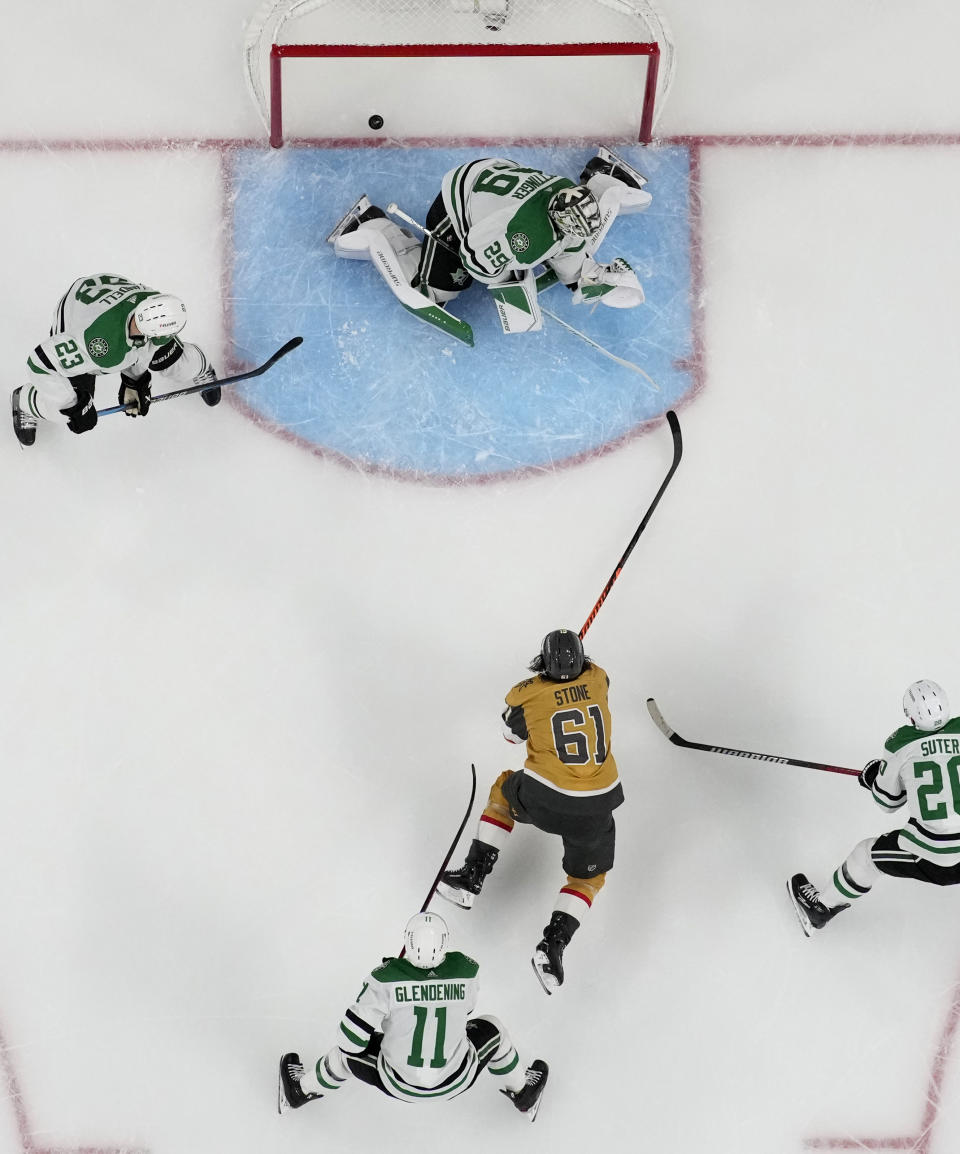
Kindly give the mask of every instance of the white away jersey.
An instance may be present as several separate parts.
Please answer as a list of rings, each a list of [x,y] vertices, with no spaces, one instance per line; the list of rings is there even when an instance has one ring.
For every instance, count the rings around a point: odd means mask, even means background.
[[[562,235],[553,225],[547,213],[547,205],[556,192],[574,185],[571,180],[499,158],[487,158],[451,170],[444,176],[441,188],[445,210],[461,242],[460,258],[470,275],[481,282],[495,283],[512,271],[530,268],[547,261],[561,262],[557,272],[566,284],[575,280],[587,248],[586,241]]]
[[[383,1034],[378,1066],[383,1084],[393,1096],[406,1101],[454,1095],[469,1086],[477,1070],[477,1052],[467,1041],[466,1025],[478,997],[478,963],[460,952],[450,951],[440,965],[431,970],[422,970],[403,958],[388,958],[369,976],[355,1002],[341,1020],[339,1046],[344,1055],[357,1056],[366,1049],[375,1031]]]
[[[35,348],[28,360],[28,367],[34,376],[58,375],[68,377],[91,373],[98,374],[126,371],[139,377],[148,367],[158,345],[169,343],[170,337],[161,342],[140,339],[135,345],[128,331],[129,318],[143,300],[158,295],[156,291],[113,274],[101,274],[77,279],[57,305],[51,328],[51,335]]]
[[[940,865],[960,864],[960,718],[954,718],[936,732],[927,733],[910,726],[902,726],[885,743],[887,758],[876,778],[871,791],[875,800],[885,809],[896,810],[906,805],[911,817],[901,836],[910,842],[914,852],[925,859]]]

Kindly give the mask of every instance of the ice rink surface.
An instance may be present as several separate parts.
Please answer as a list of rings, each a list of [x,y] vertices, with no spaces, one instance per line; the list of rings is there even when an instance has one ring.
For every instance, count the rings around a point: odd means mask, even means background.
[[[861,839],[892,825],[849,777],[680,751],[652,727],[642,702],[652,694],[680,733],[697,740],[860,767],[899,722],[902,689],[918,676],[940,680],[960,708],[960,660],[952,606],[960,549],[950,525],[957,489],[952,430],[960,418],[956,208],[960,163],[955,9],[929,0],[899,12],[873,3],[704,7],[674,0],[667,12],[678,43],[678,79],[659,131],[692,150],[699,232],[695,308],[702,388],[680,410],[686,457],[587,638],[587,649],[612,675],[613,744],[625,783],[614,872],[568,952],[567,985],[546,999],[528,964],[561,878],[557,843],[519,828],[471,914],[448,913],[456,944],[481,962],[482,1008],[504,1019],[525,1059],[542,1054],[552,1067],[545,1105],[532,1132],[486,1081],[452,1103],[408,1109],[360,1086],[281,1120],[275,1113],[275,1060],[285,1048],[319,1055],[370,967],[399,948],[403,922],[420,904],[466,804],[473,761],[482,791],[519,757],[499,736],[500,703],[550,628],[584,621],[670,462],[664,425],[577,464],[477,486],[408,484],[275,436],[235,403],[209,410],[193,397],[159,406],[145,422],[112,417],[83,438],[45,427],[28,453],[8,434],[0,453],[7,519],[3,613],[5,802],[0,812],[0,910],[6,939],[0,976],[0,1152],[236,1154],[527,1149],[788,1154],[814,1148],[954,1152],[960,1140],[960,930],[954,892],[890,880],[811,942],[801,936],[783,886],[796,869],[822,877]],[[11,389],[63,290],[82,273],[117,271],[186,298],[189,332],[222,367],[250,363],[294,333],[245,334],[235,323],[246,304],[223,293],[235,246],[226,179],[228,142],[258,137],[238,61],[250,0],[169,1],[163,17],[104,0],[96,12],[63,0],[18,12],[18,34],[0,46],[11,98],[0,109],[0,190],[8,294],[0,322],[0,359]],[[270,200],[263,203],[263,237],[280,242]]]

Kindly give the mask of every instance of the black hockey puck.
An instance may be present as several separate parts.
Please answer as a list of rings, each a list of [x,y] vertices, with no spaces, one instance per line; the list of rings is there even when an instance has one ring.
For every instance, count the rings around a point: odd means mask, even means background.
[[[369,117],[368,124],[371,129],[378,130],[382,128],[384,123],[383,117],[378,114],[374,114]]]

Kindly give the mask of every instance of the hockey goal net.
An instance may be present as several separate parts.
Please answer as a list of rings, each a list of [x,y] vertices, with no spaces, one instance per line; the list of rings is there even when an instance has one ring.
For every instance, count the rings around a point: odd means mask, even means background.
[[[266,0],[246,28],[244,64],[246,83],[275,148],[287,138],[462,138],[471,136],[633,139],[649,141],[673,79],[674,47],[663,17],[649,0]]]

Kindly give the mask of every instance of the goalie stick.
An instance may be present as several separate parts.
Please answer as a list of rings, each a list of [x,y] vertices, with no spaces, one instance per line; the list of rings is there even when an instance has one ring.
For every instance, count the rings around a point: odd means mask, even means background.
[[[221,387],[233,384],[262,375],[283,357],[302,344],[304,338],[297,336],[288,341],[260,366],[252,370],[226,378],[202,384],[195,384],[178,390],[174,390],[151,398],[151,404],[206,390],[216,385]],[[99,417],[127,411],[127,409],[136,407],[120,404],[97,411]]]
[[[666,420],[670,428],[673,440],[673,456],[671,464],[657,492],[590,614],[579,632],[581,641],[597,615],[651,517],[680,463],[682,455],[682,437],[678,419],[675,412],[671,410],[666,413]]]
[[[859,776],[860,771],[851,768],[782,756],[753,752],[690,741],[680,736],[667,723],[653,698],[648,698],[646,704],[653,722],[672,743],[680,747],[727,755],[741,758],[789,765],[854,776]]]

